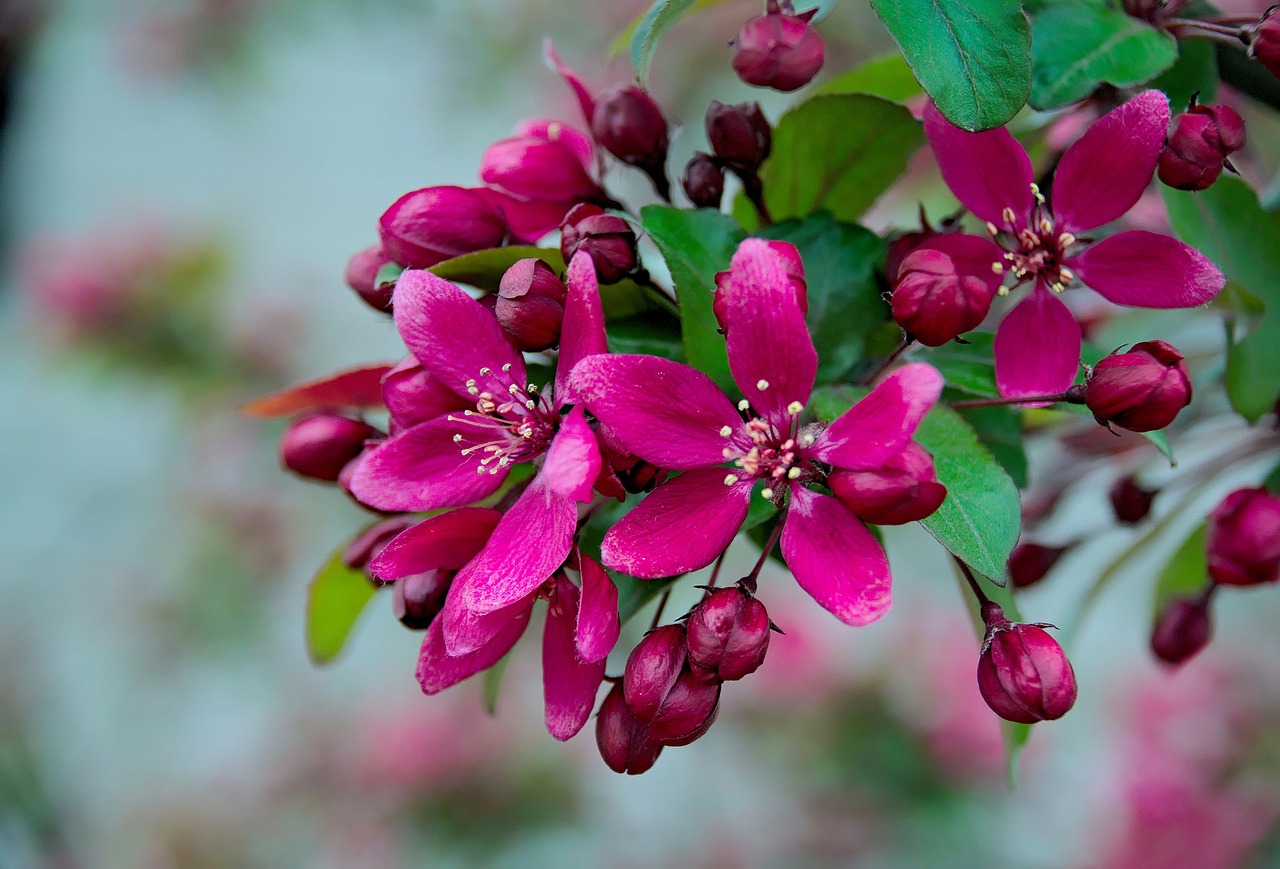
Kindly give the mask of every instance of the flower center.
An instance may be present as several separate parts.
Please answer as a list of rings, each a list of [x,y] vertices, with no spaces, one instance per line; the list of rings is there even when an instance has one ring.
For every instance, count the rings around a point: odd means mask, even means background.
[[[762,492],[764,499],[772,501],[781,495],[785,482],[817,478],[817,471],[803,454],[805,448],[812,445],[814,436],[807,434],[797,435],[798,414],[804,409],[800,402],[793,402],[787,409],[789,413],[785,430],[781,430],[766,418],[754,417],[744,423],[750,446],[745,447],[740,443],[734,443],[723,450],[723,455],[742,471],[728,474],[724,481],[726,485],[733,485],[741,481],[741,473],[765,481],[766,485]],[[733,430],[726,426],[721,431],[721,436],[730,437]],[[745,412],[749,406],[745,400],[739,403],[739,410]]]
[[[1035,281],[1057,293],[1061,293],[1076,277],[1064,264],[1068,249],[1077,242],[1075,236],[1068,232],[1056,233],[1051,214],[1045,206],[1045,200],[1037,185],[1033,183],[1030,188],[1035,201],[1026,227],[1019,229],[1016,225],[1016,216],[1011,208],[1006,207],[1001,215],[1005,226],[1001,229],[992,223],[987,223],[987,231],[995,242],[1005,249],[1004,260],[993,263],[992,267],[996,274],[1011,272],[1016,281],[1015,286],[1028,281]],[[1001,296],[1008,294],[1010,288],[1003,287],[998,291]]]
[[[559,417],[550,401],[532,384],[523,387],[510,382],[505,393],[496,393],[478,388],[474,379],[467,381],[468,392],[476,398],[475,410],[464,410],[461,416],[449,414],[448,419],[466,428],[453,436],[454,443],[470,442],[460,450],[465,457],[478,457],[477,473],[495,474],[513,464],[535,458],[546,450],[558,427]],[[493,383],[493,371],[483,367],[479,373],[481,378]],[[502,372],[509,372],[511,366],[505,365]],[[489,439],[477,443],[481,436]]]

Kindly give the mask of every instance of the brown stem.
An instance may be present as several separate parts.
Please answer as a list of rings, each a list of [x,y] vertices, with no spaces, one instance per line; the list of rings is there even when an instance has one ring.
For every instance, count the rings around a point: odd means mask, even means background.
[[[1083,397],[1079,396],[1068,390],[1067,392],[1035,396],[1029,396],[1010,398],[977,399],[952,402],[951,407],[959,409],[1011,405],[1036,402],[1062,402],[1078,404],[1083,403]]]
[[[648,631],[652,631],[656,629],[669,599],[671,592],[670,586],[663,593],[659,601]]]
[[[767,560],[780,538],[788,513],[785,509],[781,514],[756,563],[748,575],[741,580],[740,584],[750,593],[754,595],[757,589],[757,579]]]
[[[763,191],[763,185],[757,171],[753,168],[748,170],[737,168],[733,169],[742,182],[745,194],[756,210],[763,225],[767,226],[773,224],[774,220],[764,200]]]
[[[861,379],[860,384],[865,385],[872,383],[884,373],[914,342],[914,338],[904,333],[903,338],[891,353],[872,371]]]

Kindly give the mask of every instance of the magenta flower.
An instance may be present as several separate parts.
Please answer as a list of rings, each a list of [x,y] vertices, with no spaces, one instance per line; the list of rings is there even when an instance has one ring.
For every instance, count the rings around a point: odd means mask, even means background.
[[[1029,155],[1005,128],[970,134],[953,126],[929,103],[924,112],[925,132],[951,192],[978,218],[988,222],[990,269],[1013,277],[1013,288],[1030,283],[1032,292],[1006,315],[997,332],[994,347],[997,383],[1002,396],[1013,397],[1060,393],[1073,384],[1080,360],[1081,331],[1072,314],[1057,296],[1078,280],[1115,304],[1154,308],[1192,307],[1210,301],[1222,288],[1226,279],[1203,254],[1168,236],[1141,230],[1124,231],[1093,244],[1081,235],[1119,218],[1134,205],[1151,180],[1165,140],[1170,115],[1166,96],[1149,89],[1103,117],[1066,151],[1057,168],[1048,202],[1036,186]]]
[[[890,573],[884,551],[863,523],[836,498],[811,490],[808,485],[826,482],[829,469],[875,469],[909,447],[914,430],[941,393],[942,377],[923,363],[903,366],[829,427],[800,426],[799,419],[813,387],[818,358],[804,321],[800,260],[793,246],[749,238],[738,248],[729,271],[719,276],[716,309],[725,332],[731,372],[745,399],[736,407],[705,374],[684,365],[648,355],[599,355],[577,364],[571,381],[590,410],[627,450],[654,465],[684,472],[661,485],[606,534],[602,551],[604,565],[643,578],[666,577],[708,566],[731,542],[745,519],[752,487],[762,481],[764,496],[785,509],[781,551],[801,587],[847,624],[866,624],[883,615],[890,603]]]

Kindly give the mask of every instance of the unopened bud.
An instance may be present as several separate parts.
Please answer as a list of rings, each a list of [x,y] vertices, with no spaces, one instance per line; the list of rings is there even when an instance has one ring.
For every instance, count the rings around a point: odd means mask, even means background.
[[[926,346],[939,346],[977,327],[987,315],[992,302],[993,288],[987,279],[960,273],[951,257],[939,250],[925,248],[909,254],[901,264],[891,300],[892,312],[895,320],[907,333]]]
[[[732,65],[741,80],[750,85],[766,87],[785,92],[793,91],[810,82],[817,74],[824,62],[825,48],[822,38],[809,23],[813,11],[802,15],[790,14],[790,2],[785,3],[786,13],[776,0],[769,0],[766,15],[749,19],[734,42]]]
[[[706,134],[715,156],[733,166],[752,171],[759,167],[770,153],[772,129],[757,102],[728,105],[712,100],[705,117]]]
[[[646,723],[652,721],[678,679],[686,661],[686,631],[682,625],[673,624],[658,628],[648,633],[631,652],[624,669],[623,688],[627,704],[635,716]]]
[[[409,268],[427,268],[445,260],[467,253],[501,246],[508,234],[507,225],[486,191],[450,186],[436,186],[413,191],[402,196],[381,216],[379,228],[384,252],[392,260]]]
[[[755,671],[762,663],[768,648],[771,630],[769,618],[763,604],[737,585],[712,591],[691,612],[687,624],[687,646],[690,660],[711,672],[720,681],[738,680]]]
[[[1012,722],[1029,723],[1060,718],[1073,706],[1078,692],[1073,670],[1061,646],[1042,628],[1048,625],[1009,623],[998,605],[988,602],[983,605],[983,617],[987,627],[985,643],[978,665],[977,678],[980,692],[989,707],[1001,717]]]
[[[714,158],[702,152],[696,152],[686,166],[682,181],[683,190],[696,208],[719,208],[724,190],[725,177],[722,169]]]
[[[1172,665],[1180,665],[1197,654],[1208,644],[1212,634],[1212,625],[1209,610],[1209,596],[1202,594],[1194,597],[1176,598],[1169,601],[1160,614],[1154,626],[1150,643],[1153,653],[1161,660]]]
[[[1224,585],[1244,586],[1276,581],[1280,574],[1280,499],[1263,488],[1243,488],[1228,494],[1209,516],[1206,539],[1208,573],[1214,582]]]
[[[1185,190],[1204,190],[1217,179],[1224,167],[1227,157],[1245,144],[1244,122],[1234,110],[1224,105],[1197,105],[1174,119],[1173,129],[1159,158],[1158,173],[1160,180],[1168,186]]]
[[[454,575],[453,571],[438,569],[402,577],[394,581],[392,604],[395,617],[406,627],[413,630],[425,630],[443,609],[446,596]]]
[[[377,276],[382,267],[391,261],[380,244],[374,244],[353,255],[348,261],[345,272],[346,283],[371,307],[380,311],[390,311],[394,283],[378,286]]]
[[[1191,380],[1182,356],[1177,349],[1163,341],[1149,341],[1134,345],[1130,351],[1107,356],[1095,366],[1086,386],[1085,402],[1100,424],[1114,424],[1134,432],[1144,432],[1163,428],[1171,423],[1183,407],[1190,403],[1192,394]]]
[[[1150,513],[1154,499],[1159,490],[1149,490],[1141,486],[1133,475],[1126,475],[1115,482],[1108,493],[1116,518],[1124,524],[1135,524],[1145,519]]]
[[[565,142],[551,134],[559,129],[559,125],[548,124],[548,134],[516,136],[494,143],[483,154],[479,177],[488,185],[523,200],[540,201],[588,200],[602,195],[600,187],[589,174],[580,156]]]
[[[689,744],[707,732],[713,722],[718,711],[721,683],[715,680],[709,681],[701,675],[690,669],[683,672],[676,681],[649,725],[650,737],[661,744],[674,746]]]
[[[1007,564],[1010,579],[1016,588],[1024,588],[1038,583],[1053,567],[1069,547],[1053,547],[1028,541],[1017,543],[1010,555]]]
[[[344,550],[341,557],[344,565],[353,569],[363,569],[374,558],[398,535],[417,521],[413,516],[395,516],[371,525],[355,537]],[[371,577],[380,586],[382,581]]]
[[[566,215],[561,227],[561,252],[567,264],[579,250],[586,251],[594,264],[600,282],[607,284],[614,283],[637,267],[636,235],[626,220],[615,215],[605,213],[599,206],[585,203],[576,206]]]
[[[622,162],[641,168],[650,173],[661,170],[666,160],[668,144],[668,124],[659,107],[649,94],[635,85],[617,83],[608,88],[597,98],[591,121],[592,134],[598,143]]]
[[[1248,33],[1248,55],[1259,62],[1275,76],[1280,77],[1280,9],[1273,5],[1262,16]]]
[[[921,520],[936,511],[946,497],[946,488],[938,482],[932,456],[913,441],[898,454],[886,460],[879,467],[856,470],[838,469],[829,474],[829,484],[836,497],[857,516],[865,521],[879,525],[896,525]]]
[[[596,731],[597,746],[606,765],[616,773],[638,775],[651,768],[664,747],[649,736],[649,727],[632,713],[625,699],[622,686],[616,683],[604,700],[598,713]]]
[[[361,453],[367,441],[380,436],[380,432],[364,422],[332,413],[320,413],[296,420],[282,433],[278,452],[285,467],[302,476],[324,481],[337,481],[344,468]]]
[[[563,318],[566,289],[553,270],[540,258],[521,259],[510,267],[501,279],[494,309],[497,320],[517,348],[523,351],[536,352],[550,348],[558,342]]]

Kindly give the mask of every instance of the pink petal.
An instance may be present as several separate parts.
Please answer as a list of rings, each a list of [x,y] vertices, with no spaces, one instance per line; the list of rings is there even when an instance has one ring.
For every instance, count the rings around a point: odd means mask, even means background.
[[[367,564],[367,571],[377,578],[388,581],[434,569],[460,570],[483,548],[501,515],[498,511],[484,508],[460,508],[427,519],[406,529],[392,539],[380,553]]]
[[[580,572],[582,588],[574,640],[579,655],[584,662],[600,661],[606,658],[616,644],[620,633],[617,587],[599,563],[583,554],[580,558]]]
[[[592,487],[600,472],[602,465],[602,459],[595,435],[585,418],[585,410],[580,404],[565,417],[549,446],[538,479],[553,493],[563,498],[584,502],[590,500]]]
[[[792,486],[790,506],[780,541],[782,554],[799,585],[822,606],[848,625],[865,625],[882,617],[891,604],[891,578],[888,561],[880,544],[861,521],[833,497],[820,495],[798,486]]]
[[[488,613],[511,605],[539,587],[563,564],[571,549],[577,518],[577,511],[572,501],[554,491],[540,473],[501,519],[483,552],[454,579],[462,582],[466,607],[478,614]]]
[[[496,474],[477,473],[478,463],[476,456],[463,456],[462,449],[477,444],[484,433],[472,435],[465,426],[460,426],[445,417],[419,424],[383,441],[362,455],[350,483],[350,491],[360,502],[381,510],[412,512],[431,510],[468,504],[488,496],[499,488],[506,476],[506,468]],[[462,442],[454,442],[454,436],[460,433],[464,436]]]
[[[599,293],[597,274],[590,254],[580,250],[571,260],[567,273],[567,295],[561,330],[554,396],[560,404],[577,402],[569,385],[570,373],[578,362],[591,355],[606,353],[608,349],[603,309]]]
[[[793,283],[794,268],[800,256],[777,250],[788,245],[749,238],[742,242],[733,256],[729,270],[717,276],[718,311],[723,319],[729,363],[735,381],[757,412],[781,428],[787,425],[791,416],[786,408],[794,402],[804,405],[809,398],[817,368],[817,357]]]
[[[958,273],[979,278],[986,283],[993,293],[1003,283],[1004,275],[993,270],[993,264],[1005,265],[1003,249],[986,237],[956,233],[940,233],[929,239],[912,250],[932,249],[946,254],[954,263]]]
[[[521,123],[514,133],[518,136],[532,136],[552,141],[558,141],[571,151],[589,174],[594,167],[594,146],[591,138],[572,126],[556,120],[546,119],[539,119]]]
[[[409,350],[441,382],[463,398],[469,398],[468,384],[473,382],[478,390],[504,397],[511,383],[524,387],[527,382],[523,357],[509,342],[493,314],[455,285],[424,270],[410,270],[403,273],[397,282],[393,297],[393,313],[397,329]]]
[[[729,546],[745,518],[753,480],[747,477],[729,485],[724,482],[730,474],[725,468],[705,468],[686,472],[661,485],[625,516],[606,534],[602,547],[602,560],[606,566],[641,578],[657,578],[677,575],[701,568],[711,563]]]
[[[554,49],[552,41],[548,38],[544,42],[544,55],[547,62],[556,73],[566,82],[573,92],[578,102],[587,126],[591,125],[594,112],[594,98],[579,76],[565,65]]]
[[[1063,392],[1073,384],[1079,368],[1081,341],[1080,328],[1067,306],[1050,291],[1039,287],[1009,312],[999,326],[993,348],[998,389],[1003,397],[1037,396]]]
[[[1206,303],[1220,292],[1226,282],[1222,273],[1200,252],[1171,237],[1146,231],[1135,230],[1114,235],[1090,247],[1067,263],[1084,283],[1112,302],[1123,305],[1152,308],[1172,308],[1191,307]]]
[[[1006,207],[1014,211],[1016,227],[1025,226],[1033,200],[1031,188],[1034,178],[1030,159],[1022,147],[1004,127],[977,133],[964,132],[947,121],[932,103],[927,102],[924,109],[924,129],[945,181],[955,196],[979,218],[1003,228],[1008,227],[1002,213]]]
[[[303,383],[258,399],[242,406],[241,411],[247,414],[266,417],[289,415],[313,409],[350,407],[354,408],[377,407],[382,405],[381,379],[392,367],[388,365],[372,365],[349,369],[321,379]]]
[[[465,601],[467,584],[476,580],[476,574],[466,575],[455,576],[447,594],[444,608],[435,621],[442,624],[445,649],[450,656],[457,657],[473,652],[491,642],[495,636],[501,633],[511,620],[529,611],[537,597],[537,591],[509,606],[489,613],[478,614],[467,608]]]
[[[403,429],[431,419],[474,406],[474,400],[465,400],[443,384],[410,356],[386,373],[382,380],[382,396],[397,430]]]
[[[450,656],[445,649],[442,621],[439,617],[431,623],[425,635],[417,668],[417,677],[423,692],[429,695],[435,694],[497,663],[516,644],[529,622],[527,609],[508,621],[489,643],[467,654],[459,656]]]
[[[678,470],[723,463],[723,451],[732,439],[745,439],[742,419],[729,401],[708,376],[688,366],[652,356],[604,354],[589,357],[576,365],[569,384],[578,400],[586,402],[591,412],[608,428],[627,451],[658,466]],[[729,438],[720,433],[726,425],[731,431]]]
[[[820,436],[813,448],[813,456],[836,467],[853,469],[875,467],[901,452],[909,443],[920,422],[938,400],[943,386],[943,379],[936,369],[926,363],[912,363],[897,369],[870,393],[830,425]]]
[[[606,661],[602,659],[587,664],[579,658],[575,641],[575,628],[579,607],[579,593],[577,588],[561,574],[554,595],[550,600],[542,647],[545,718],[547,730],[558,740],[564,741],[578,733],[586,723],[594,706],[596,694],[605,674]]]
[[[492,189],[486,189],[485,196],[500,212],[510,231],[512,243],[531,244],[537,242],[560,225],[568,211],[577,203],[573,200],[526,200]]]
[[[1132,207],[1150,182],[1165,142],[1170,116],[1168,100],[1161,91],[1148,89],[1098,120],[1064,153],[1055,173],[1050,204],[1060,232],[1077,232],[1092,229],[1117,219]]]

